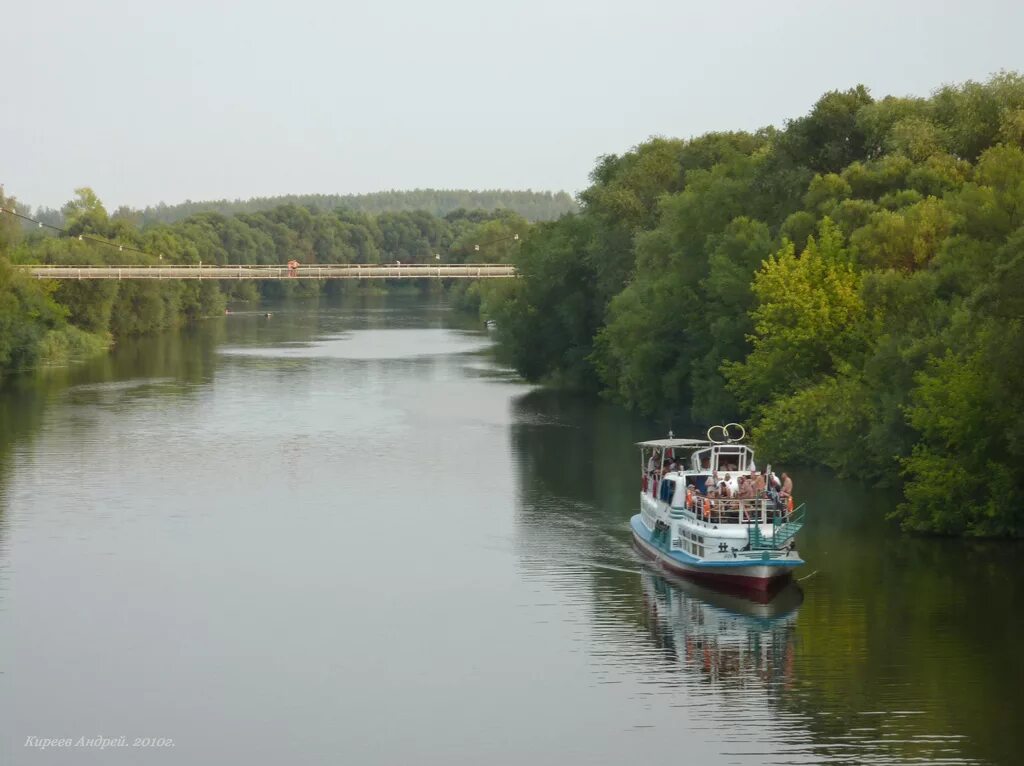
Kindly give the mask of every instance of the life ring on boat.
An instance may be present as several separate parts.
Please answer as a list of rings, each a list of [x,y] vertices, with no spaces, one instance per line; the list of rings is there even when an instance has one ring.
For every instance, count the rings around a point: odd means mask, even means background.
[[[715,444],[732,443],[742,441],[746,434],[745,429],[741,424],[733,422],[723,425],[716,425],[709,428],[707,432],[707,436],[708,440]],[[721,432],[721,438],[717,440],[713,434],[719,431]],[[738,431],[738,436],[733,435],[734,431]]]
[[[726,436],[729,441],[734,442],[742,441],[745,437],[746,434],[745,429],[741,424],[735,422],[726,424],[725,429]],[[732,430],[734,427],[739,430],[739,436],[733,437],[731,435]]]

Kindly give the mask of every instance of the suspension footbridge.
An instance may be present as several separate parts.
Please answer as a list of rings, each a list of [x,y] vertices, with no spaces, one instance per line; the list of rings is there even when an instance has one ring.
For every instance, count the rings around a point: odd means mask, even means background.
[[[298,267],[258,265],[127,265],[121,266],[26,265],[17,267],[39,279],[76,280],[276,280],[298,279],[317,280],[336,279],[373,280],[396,279],[500,279],[516,277],[516,269],[513,265],[498,264],[326,264],[322,265],[302,265]]]

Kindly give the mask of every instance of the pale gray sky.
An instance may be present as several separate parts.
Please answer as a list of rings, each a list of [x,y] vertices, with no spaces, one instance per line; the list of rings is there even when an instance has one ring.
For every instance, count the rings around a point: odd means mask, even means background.
[[[4,66],[0,97],[0,184],[26,204],[60,206],[81,184],[94,187],[108,207],[290,193],[349,193],[415,187],[582,189],[597,155],[623,151],[652,135],[690,136],[717,129],[752,129],[802,115],[823,91],[864,83],[876,94],[926,94],[942,83],[983,78],[1002,68],[1024,70],[1024,4],[1018,0],[961,2],[795,1],[532,0],[496,3],[485,0],[236,2],[179,0],[157,4],[140,0],[7,2],[0,17],[0,45]]]

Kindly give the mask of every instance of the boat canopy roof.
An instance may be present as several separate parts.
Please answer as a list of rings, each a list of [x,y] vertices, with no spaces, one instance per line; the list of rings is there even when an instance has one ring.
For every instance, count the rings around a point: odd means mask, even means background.
[[[643,448],[668,449],[671,448],[691,448],[698,447],[711,446],[715,443],[707,440],[691,439],[673,439],[662,439],[645,441],[636,443],[636,446]]]

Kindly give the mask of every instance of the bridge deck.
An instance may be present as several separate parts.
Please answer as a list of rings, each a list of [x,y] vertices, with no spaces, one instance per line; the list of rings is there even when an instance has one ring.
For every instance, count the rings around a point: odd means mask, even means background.
[[[517,274],[514,266],[502,264],[333,264],[329,265],[304,265],[294,270],[281,266],[230,265],[140,266],[92,266],[36,265],[18,267],[41,279],[107,279],[122,280],[201,279],[225,280],[236,279],[264,280],[275,279],[403,279],[413,278],[478,279],[512,278]]]

